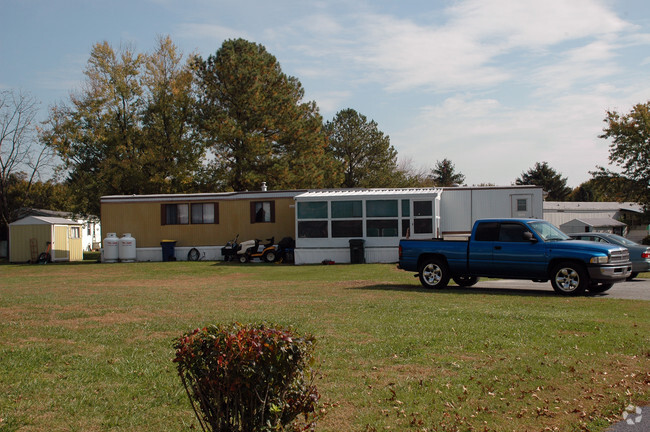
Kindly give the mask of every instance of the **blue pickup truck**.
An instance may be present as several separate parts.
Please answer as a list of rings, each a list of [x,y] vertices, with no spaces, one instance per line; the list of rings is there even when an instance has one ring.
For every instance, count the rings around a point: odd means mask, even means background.
[[[461,241],[434,239],[401,239],[399,249],[399,268],[417,273],[422,285],[427,288],[445,288],[452,278],[459,286],[473,286],[480,277],[488,277],[531,280],[539,282],[550,281],[555,291],[563,295],[579,295],[587,290],[593,293],[601,293],[611,288],[614,283],[624,281],[632,273],[628,249],[613,245],[573,240],[547,221],[535,219],[482,219],[475,222],[469,241]]]

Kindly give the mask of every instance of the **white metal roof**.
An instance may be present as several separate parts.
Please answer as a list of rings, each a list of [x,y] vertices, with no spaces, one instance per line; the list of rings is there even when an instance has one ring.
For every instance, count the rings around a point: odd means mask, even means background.
[[[118,195],[102,196],[100,200],[103,203],[128,202],[186,202],[195,201],[218,200],[255,199],[286,198],[291,198],[298,194],[304,192],[296,189],[296,191],[262,191],[240,192],[202,193],[176,194],[127,195]]]
[[[639,213],[643,213],[643,206],[639,204],[631,202],[625,202],[621,203],[615,202],[564,202],[544,201],[543,205],[544,211],[584,212],[603,211],[611,211],[624,210]]]
[[[33,216],[29,216],[9,224],[12,225],[39,225],[43,224],[50,225],[80,225],[83,223],[73,221],[68,219],[57,217]]]
[[[401,197],[409,195],[440,195],[443,189],[435,188],[400,188],[398,189],[353,189],[331,190],[319,190],[306,192],[295,196],[295,200],[312,199],[319,199],[360,197]]]
[[[626,224],[611,218],[587,218],[583,219],[577,218],[570,221],[562,225],[574,224],[575,222],[579,222],[592,227],[611,227],[626,226]]]

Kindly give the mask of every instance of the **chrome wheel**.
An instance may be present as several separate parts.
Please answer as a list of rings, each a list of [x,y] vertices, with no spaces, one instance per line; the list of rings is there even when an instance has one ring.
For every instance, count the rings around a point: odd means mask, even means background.
[[[574,269],[570,268],[564,268],[556,273],[555,279],[556,283],[561,290],[567,292],[571,292],[578,288],[580,282],[580,278],[578,274]]]
[[[563,295],[578,295],[584,292],[589,284],[589,279],[585,269],[578,264],[568,263],[564,263],[555,267],[552,272],[551,283],[555,291]]]
[[[442,277],[443,272],[439,266],[433,264],[429,264],[423,268],[422,273],[423,273],[423,277],[426,281],[428,285],[434,286],[439,284]]]
[[[450,278],[449,272],[445,262],[437,259],[431,259],[423,263],[419,273],[420,283],[426,288],[443,288],[447,286]]]

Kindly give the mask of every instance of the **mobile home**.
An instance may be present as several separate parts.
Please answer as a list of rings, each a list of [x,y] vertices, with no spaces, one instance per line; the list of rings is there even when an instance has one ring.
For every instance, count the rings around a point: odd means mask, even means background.
[[[221,247],[238,235],[240,240],[259,239],[263,240],[274,237],[276,242],[286,236],[294,237],[294,206],[293,197],[301,191],[263,191],[258,192],[243,192],[117,196],[105,196],[101,198],[101,216],[103,239],[109,233],[116,233],[118,238],[129,232],[136,242],[136,261],[161,261],[163,257],[161,242],[173,242],[175,258],[181,260],[187,259],[187,255],[192,248],[197,248],[202,259],[211,260],[221,259]]]
[[[254,239],[264,240],[273,237],[276,243],[286,236],[296,240],[294,255],[296,264],[319,263],[326,260],[337,262],[396,262],[398,258],[398,244],[401,237],[420,238],[445,237],[469,233],[475,220],[484,217],[529,217],[542,218],[543,189],[533,186],[513,186],[509,187],[367,189],[269,191],[163,195],[107,196],[101,198],[101,221],[103,234],[116,233],[118,238],[128,232],[137,242],[136,260],[141,261],[159,261],[163,259],[162,242],[174,242],[176,259],[186,259],[191,248],[197,248],[204,260],[222,260],[221,248],[238,234],[240,241]]]

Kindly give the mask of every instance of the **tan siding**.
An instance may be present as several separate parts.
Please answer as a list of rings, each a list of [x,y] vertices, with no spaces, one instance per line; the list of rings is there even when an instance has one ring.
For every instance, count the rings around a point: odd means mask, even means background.
[[[71,238],[69,241],[70,250],[69,253],[69,257],[70,261],[83,261],[83,247],[81,238]]]
[[[54,225],[54,239],[52,251],[51,255],[53,261],[60,260],[69,260],[69,253],[70,249],[69,240],[69,226]]]
[[[102,239],[107,233],[114,232],[120,237],[125,233],[130,233],[136,240],[137,247],[159,247],[161,240],[175,240],[177,246],[221,246],[238,234],[241,240],[258,238],[263,240],[273,236],[277,241],[286,236],[294,237],[295,215],[293,207],[294,202],[293,198],[259,198],[255,199],[215,200],[200,201],[203,203],[219,202],[219,224],[161,225],[161,205],[171,202],[163,200],[154,202],[117,202],[101,203]],[[275,222],[250,224],[250,201],[275,201]],[[174,200],[174,204],[183,203]]]
[[[46,242],[51,240],[51,225],[18,225],[11,227],[10,240],[10,245],[9,258],[11,262],[26,262],[31,260],[30,238],[37,238],[38,254],[45,252],[47,246]]]

